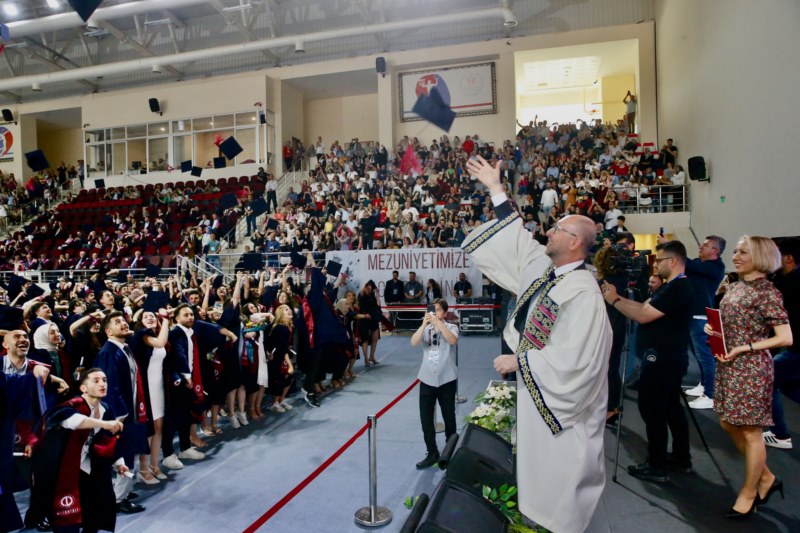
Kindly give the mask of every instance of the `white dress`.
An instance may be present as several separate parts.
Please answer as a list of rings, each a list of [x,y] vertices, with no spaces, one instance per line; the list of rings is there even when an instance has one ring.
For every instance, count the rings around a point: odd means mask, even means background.
[[[269,385],[268,376],[268,370],[266,353],[263,341],[264,332],[259,332],[259,339],[256,344],[258,353],[259,363],[257,377],[257,385],[266,387]]]
[[[165,402],[163,376],[163,363],[166,353],[166,348],[153,348],[152,355],[147,369],[149,393],[153,419],[156,420],[163,417],[165,413]]]

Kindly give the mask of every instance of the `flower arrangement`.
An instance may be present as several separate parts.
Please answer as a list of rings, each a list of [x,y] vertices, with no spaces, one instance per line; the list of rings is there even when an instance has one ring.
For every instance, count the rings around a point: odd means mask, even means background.
[[[474,424],[497,433],[506,440],[511,442],[512,430],[515,424],[515,418],[512,411],[516,406],[517,394],[516,389],[504,383],[491,384],[485,391],[476,396],[474,401],[479,405],[465,418],[465,422]]]
[[[505,384],[500,384],[491,386],[481,393],[477,395],[474,401],[477,403],[482,403],[504,408],[509,409],[516,407],[517,397],[517,390]]]

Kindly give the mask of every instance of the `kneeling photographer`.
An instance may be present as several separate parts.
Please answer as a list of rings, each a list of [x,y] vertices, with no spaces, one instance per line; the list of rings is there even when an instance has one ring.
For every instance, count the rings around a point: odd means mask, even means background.
[[[669,481],[667,466],[674,467],[684,472],[691,472],[688,425],[681,403],[681,382],[688,366],[688,345],[692,315],[693,294],[692,287],[684,271],[687,258],[685,246],[680,241],[670,241],[656,246],[656,267],[658,275],[665,279],[665,284],[651,299],[643,303],[620,297],[615,285],[603,283],[603,294],[607,303],[624,315],[640,324],[636,346],[644,360],[640,379],[638,404],[641,416],[645,423],[648,443],[648,458],[645,463],[627,468],[631,475],[644,480],[663,483]],[[673,436],[672,455],[667,453],[669,430]]]

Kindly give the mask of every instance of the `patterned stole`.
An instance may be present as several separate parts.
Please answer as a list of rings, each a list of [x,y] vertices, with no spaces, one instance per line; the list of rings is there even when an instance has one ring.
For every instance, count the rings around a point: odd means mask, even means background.
[[[523,381],[531,396],[536,408],[551,431],[554,435],[560,432],[563,428],[544,400],[540,390],[534,379],[528,363],[527,357],[519,357],[531,350],[540,350],[547,344],[558,315],[559,307],[549,296],[549,292],[570,272],[556,277],[552,264],[544,274],[529,287],[518,300],[514,313],[519,313],[527,309],[527,305],[531,298],[540,290],[539,296],[536,301],[531,303],[534,307],[530,317],[521,333],[519,344],[516,351],[520,373]],[[522,321],[514,320],[518,330],[522,328],[525,319],[523,315]]]

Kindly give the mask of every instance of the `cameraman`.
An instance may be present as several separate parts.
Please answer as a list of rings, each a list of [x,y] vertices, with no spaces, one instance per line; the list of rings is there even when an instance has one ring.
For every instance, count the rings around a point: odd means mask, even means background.
[[[628,467],[630,475],[644,480],[663,483],[669,481],[667,466],[674,467],[685,473],[692,471],[689,449],[688,425],[681,404],[681,381],[688,367],[688,349],[694,296],[692,286],[685,274],[687,255],[685,246],[680,241],[668,241],[656,247],[656,271],[667,282],[646,302],[642,303],[620,297],[615,286],[608,283],[603,284],[603,294],[606,302],[624,315],[640,324],[637,342],[638,351],[644,355],[639,390],[639,411],[646,425],[648,444],[648,460],[642,464]],[[667,454],[669,428],[673,433],[672,455]]]

